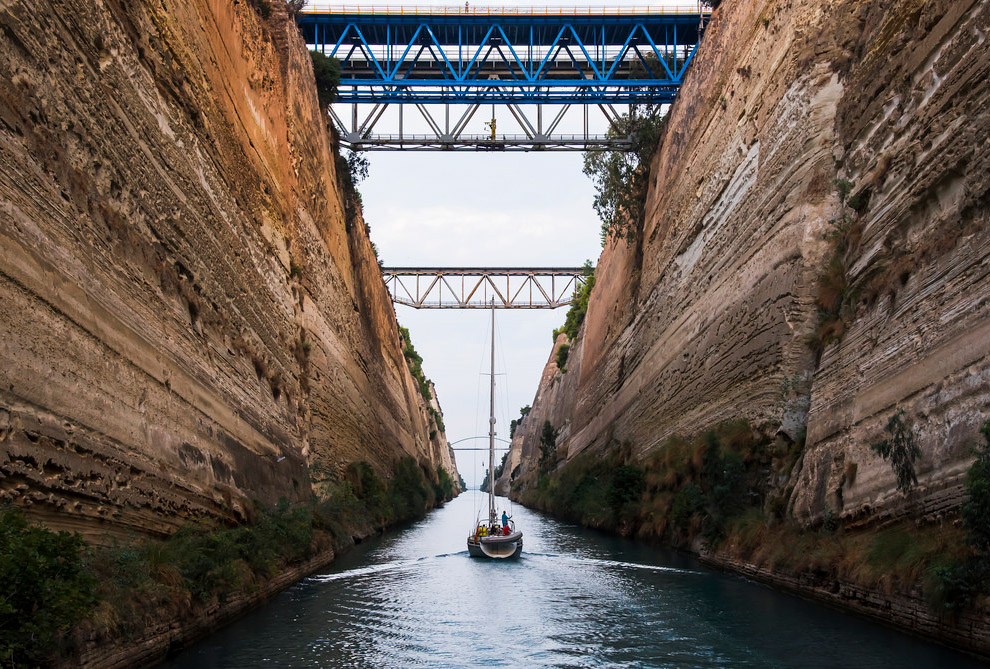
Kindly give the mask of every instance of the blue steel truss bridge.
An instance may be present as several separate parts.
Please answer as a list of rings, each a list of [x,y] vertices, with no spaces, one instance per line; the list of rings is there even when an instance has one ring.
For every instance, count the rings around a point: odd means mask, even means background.
[[[338,102],[330,111],[345,147],[354,150],[555,150],[628,149],[631,143],[617,105],[668,104],[674,100],[711,14],[707,3],[630,7],[476,7],[466,2],[464,6],[388,7],[312,4],[297,14],[297,22],[309,48],[337,58],[342,63]],[[492,104],[492,113],[483,133],[468,133],[480,110]],[[377,127],[391,106],[398,119],[394,132],[380,132]],[[590,115],[595,114],[594,125],[608,127],[606,133],[592,133]],[[509,112],[496,126],[495,106]],[[424,132],[409,132],[407,116]],[[506,118],[512,119],[514,132],[505,133]],[[339,110],[350,103],[350,114]]]
[[[421,309],[551,309],[571,304],[574,294],[588,279],[585,268],[412,268],[383,268],[383,279],[394,303]]]

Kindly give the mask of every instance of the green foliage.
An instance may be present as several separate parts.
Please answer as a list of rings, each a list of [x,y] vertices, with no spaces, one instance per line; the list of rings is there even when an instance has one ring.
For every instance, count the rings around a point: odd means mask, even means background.
[[[269,19],[271,12],[271,6],[269,0],[249,0],[249,4],[254,8],[263,19]]]
[[[8,507],[0,510],[0,666],[15,666],[47,664],[46,659],[52,652],[57,635],[88,614],[96,604],[96,581],[86,569],[83,557],[84,543],[80,535],[62,531],[57,533],[29,524],[18,507]]]
[[[590,296],[595,284],[594,268],[589,260],[584,263],[584,274],[587,278],[583,285],[574,292],[571,305],[566,315],[564,324],[561,328],[553,330],[553,338],[555,342],[558,335],[562,332],[566,334],[570,342],[574,342],[577,338],[580,327],[584,320],[587,312]]]
[[[567,344],[561,344],[557,351],[556,358],[556,365],[561,373],[566,373],[566,362],[569,354],[570,346]]]
[[[393,513],[393,521],[402,522],[423,517],[429,507],[435,503],[436,499],[433,488],[428,482],[422,468],[413,457],[409,456],[401,459],[395,463],[393,479],[390,483],[388,494]]]
[[[664,119],[660,105],[633,106],[629,114],[625,114],[608,130],[611,137],[628,136],[632,143],[631,151],[589,151],[584,154],[584,173],[592,179],[596,192],[593,207],[602,222],[601,239],[603,246],[610,237],[623,237],[629,240],[635,239],[635,232],[642,221],[650,179],[651,160],[657,149]]]
[[[454,484],[450,475],[442,465],[437,465],[437,473],[438,481],[434,484],[434,488],[437,502],[440,503],[453,499],[454,495]]]
[[[308,0],[286,0],[286,7],[290,17],[293,17],[299,12],[306,6]]]
[[[977,596],[990,592],[990,419],[981,426],[980,431],[985,440],[976,450],[976,459],[968,471],[965,486],[967,495],[962,507],[962,522],[970,552],[965,559],[938,566],[934,571],[934,576],[939,586],[940,601],[947,610],[956,611],[969,607]]]
[[[321,108],[325,111],[329,105],[335,101],[340,80],[341,68],[338,58],[327,56],[315,50],[310,51],[319,104]]]
[[[374,470],[367,462],[361,461],[348,465],[348,478],[355,481],[354,490],[355,497],[362,505],[374,525],[383,526],[392,519],[393,514],[388,495],[388,485]]]
[[[606,502],[616,516],[620,516],[628,507],[638,501],[645,487],[645,477],[643,468],[633,464],[627,464],[618,466],[614,471],[606,495]]]
[[[976,449],[976,459],[968,471],[965,485],[968,496],[962,507],[963,525],[967,532],[969,544],[980,554],[990,558],[990,419],[982,425],[980,430],[985,442]]]
[[[428,409],[434,423],[440,433],[445,433],[445,425],[443,419],[442,414],[431,406],[429,406]]]
[[[368,177],[370,167],[370,163],[366,157],[361,153],[349,151],[344,159],[351,184],[355,188]],[[365,230],[370,233],[370,228]]]
[[[671,508],[671,520],[675,525],[683,530],[689,529],[692,517],[703,512],[705,500],[704,492],[698,484],[692,481],[687,483],[675,494]]]
[[[430,386],[430,381],[425,375],[422,368],[423,359],[417,352],[412,343],[408,329],[400,325],[399,330],[401,338],[402,350],[404,356],[411,373],[416,381],[421,394],[428,406],[432,400],[432,396]]]
[[[531,409],[530,405],[526,405],[520,409],[520,415],[519,419],[513,419],[510,423],[510,440],[513,438],[517,427],[521,426],[526,416],[527,416]]]
[[[762,511],[763,495],[759,488],[764,476],[758,468],[770,441],[752,430],[748,423],[742,420],[725,422],[691,439],[672,437],[644,463],[631,463],[628,445],[616,445],[604,459],[597,456],[577,456],[556,470],[555,449],[544,448],[543,443],[549,443],[554,430],[544,425],[545,438],[541,440],[541,461],[537,476],[540,484],[524,493],[524,502],[591,526],[615,529],[627,534],[666,536],[679,543],[700,535],[711,545],[721,540],[734,520],[750,510]]]
[[[254,525],[208,530],[187,526],[181,529],[166,542],[165,547],[170,562],[176,566],[183,579],[185,588],[198,598],[205,600],[213,596],[225,596],[245,586],[253,575],[269,577],[283,564],[302,560],[310,556],[313,539],[313,517],[310,509],[303,507],[292,508],[284,497],[273,510],[259,508],[257,521]]]
[[[905,412],[899,409],[889,420],[885,430],[890,437],[882,441],[873,444],[869,447],[884,459],[889,461],[897,479],[897,489],[905,492],[918,483],[914,467],[915,460],[920,456],[921,452],[911,428],[904,421]]]
[[[557,457],[556,452],[556,442],[559,431],[555,429],[549,420],[545,420],[540,437],[540,456],[538,466],[541,473],[547,474],[551,472],[555,466]]]
[[[357,532],[422,516],[430,505],[453,498],[453,479],[442,466],[428,472],[411,457],[396,462],[394,478],[387,484],[367,462],[350,464],[345,480],[329,480],[325,496],[309,505],[291,506],[284,498],[272,509],[257,505],[253,524],[234,527],[185,526],[168,539],[131,542],[86,550],[82,537],[29,525],[18,508],[0,509],[0,666],[36,666],[49,663],[68,631],[88,618],[98,634],[117,638],[140,632],[154,615],[163,609],[207,604],[240,591],[249,591],[278,573],[284,566],[306,560],[330,539],[319,530],[329,530],[342,546]]]

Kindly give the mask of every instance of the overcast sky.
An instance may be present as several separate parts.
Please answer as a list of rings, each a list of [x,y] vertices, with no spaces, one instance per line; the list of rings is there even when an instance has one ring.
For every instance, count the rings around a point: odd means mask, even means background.
[[[593,184],[582,172],[582,153],[402,152],[368,152],[370,175],[361,185],[366,219],[385,266],[580,266],[587,258],[596,263],[601,250],[599,237],[600,223],[592,208]],[[490,313],[482,310],[418,310],[396,304],[399,323],[409,328],[414,345],[422,356],[425,373],[435,382],[445,421],[450,442],[487,434],[488,400],[488,339]],[[551,332],[565,321],[566,307],[553,310],[496,310],[497,371],[496,428],[500,437],[508,440],[509,420],[517,417],[520,406],[531,404],[552,345]],[[487,464],[486,452],[457,452],[458,469],[470,487],[481,483]],[[492,117],[491,106],[478,111],[466,129],[466,134],[485,134],[484,122]],[[575,107],[561,127],[579,132],[583,123],[579,109]],[[499,134],[516,132],[510,117],[502,110],[497,112]],[[388,112],[379,123],[378,132],[394,132],[398,120]],[[591,132],[604,132],[606,123],[600,115],[590,116]],[[465,441],[457,446],[487,447],[487,440]],[[413,112],[406,111],[407,132],[423,132],[409,124]],[[341,118],[349,119],[350,107],[336,109]],[[442,105],[430,108],[441,119]],[[641,2],[623,2],[623,6],[649,4]],[[602,3],[574,2],[568,6]],[[529,4],[509,1],[503,5]]]
[[[581,153],[535,153],[501,154],[483,153],[375,152],[367,154],[371,163],[370,176],[360,187],[372,237],[386,266],[580,266],[586,258],[596,261],[600,250],[598,220],[592,209],[593,190],[589,179],[581,173]],[[450,441],[487,434],[488,388],[489,343],[490,313],[483,310],[420,310],[396,305],[399,322],[409,328],[414,345],[423,357],[424,371],[435,383]],[[551,331],[562,324],[567,310],[496,310],[497,374],[496,411],[498,436],[508,439],[508,423],[523,405],[531,403],[552,345]],[[458,452],[458,468],[470,486],[480,483],[488,458],[481,452]],[[487,446],[485,440],[464,442],[458,446]]]

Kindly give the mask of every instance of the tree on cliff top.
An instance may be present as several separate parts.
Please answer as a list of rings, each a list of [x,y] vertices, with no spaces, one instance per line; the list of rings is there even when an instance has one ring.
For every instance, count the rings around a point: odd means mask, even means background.
[[[632,240],[645,212],[645,205],[650,179],[650,166],[658,145],[664,118],[660,105],[634,105],[629,114],[624,114],[609,128],[608,137],[628,137],[632,147],[627,151],[589,151],[584,154],[583,172],[592,179],[596,190],[593,206],[602,223],[601,232],[602,246],[613,236]]]
[[[324,112],[328,106],[335,101],[339,84],[341,71],[339,59],[333,57],[329,57],[315,50],[310,51],[319,103]]]

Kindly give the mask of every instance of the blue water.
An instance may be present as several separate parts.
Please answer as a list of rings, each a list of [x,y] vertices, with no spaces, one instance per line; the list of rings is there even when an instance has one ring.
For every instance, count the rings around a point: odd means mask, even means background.
[[[466,493],[412,526],[363,544],[337,561],[329,571],[297,583],[265,606],[166,663],[167,667],[477,667],[898,667],[983,667],[968,657],[870,622],[791,597],[739,578],[710,571],[686,557],[559,522],[514,505],[510,511],[525,536],[525,552],[519,561],[495,561],[467,557],[465,537],[485,499],[477,492]]]

